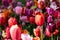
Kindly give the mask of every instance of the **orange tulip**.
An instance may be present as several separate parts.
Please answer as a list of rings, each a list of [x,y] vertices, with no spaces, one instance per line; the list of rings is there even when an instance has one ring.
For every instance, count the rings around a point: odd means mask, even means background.
[[[44,23],[44,15],[41,13],[40,13],[36,15],[35,18],[35,22],[38,26],[42,26]]]
[[[6,18],[7,17],[13,12],[9,9],[4,9],[3,12],[3,16],[4,14]]]

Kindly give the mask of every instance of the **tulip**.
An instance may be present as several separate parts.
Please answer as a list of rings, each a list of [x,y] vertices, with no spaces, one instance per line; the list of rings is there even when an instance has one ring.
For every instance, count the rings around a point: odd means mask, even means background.
[[[59,30],[60,26],[60,21],[57,21],[56,24],[56,28],[58,28]]]
[[[9,7],[9,4],[7,0],[2,0],[2,4],[7,7],[8,5]]]
[[[38,1],[36,0],[34,0],[35,7],[36,6],[37,6]]]
[[[16,6],[15,9],[16,14],[19,15],[20,15],[22,11],[22,7],[20,6]]]
[[[45,33],[45,34],[47,37],[51,37],[52,36],[48,28],[46,28]]]
[[[11,26],[17,24],[17,20],[13,17],[11,17],[10,19],[9,17],[8,24],[10,28]]]
[[[32,16],[33,12],[33,10],[26,8],[25,11],[25,15],[28,16]]]
[[[28,8],[32,8],[31,7],[33,4],[33,2],[31,1],[27,1],[26,3],[26,7]]]
[[[10,28],[8,27],[4,30],[6,30],[6,38],[10,38],[11,37],[10,34]]]
[[[35,23],[35,17],[30,17],[29,20],[30,23]]]
[[[3,16],[4,14],[6,18],[12,13],[11,9],[4,9],[3,12]]]
[[[40,31],[40,27],[38,26],[37,28],[32,31],[34,31],[34,35],[37,37],[40,37],[40,33],[41,35]]]
[[[8,0],[9,3],[13,2],[11,1],[13,0]]]
[[[58,8],[55,2],[51,2],[50,8],[52,8],[54,10],[58,9]]]
[[[6,38],[6,34],[4,30],[2,32],[2,37],[5,38]]]
[[[53,23],[49,23],[49,25],[47,25],[49,31],[52,33],[54,32],[56,28],[54,24]]]
[[[53,22],[52,16],[50,14],[47,19],[48,24],[49,23]]]
[[[51,14],[52,15],[54,11],[53,10],[52,8],[47,7],[46,9],[48,14],[50,15]]]
[[[53,35],[58,35],[59,32],[60,31],[56,29],[53,33]]]
[[[20,16],[20,20],[23,22],[28,22],[28,17],[26,16]]]
[[[13,2],[11,3],[13,8],[15,8],[17,4],[17,2]]]
[[[4,13],[0,14],[0,25],[3,25],[7,22],[6,21],[5,15],[2,14]]]
[[[40,40],[40,38],[38,37],[34,37],[33,40]]]
[[[10,33],[12,40],[20,40],[21,38],[21,31],[20,27],[16,24],[17,25],[12,25],[10,29]]]
[[[58,16],[58,11],[56,11],[58,10],[54,11],[54,18],[57,18]]]
[[[17,2],[18,7],[19,6],[20,6],[24,5],[20,2]]]
[[[38,1],[37,7],[41,9],[43,9],[45,7],[45,3],[42,1]]]
[[[28,34],[27,30],[24,30],[24,31],[21,35],[22,40],[32,40],[32,37]]]
[[[40,15],[36,15],[35,18],[35,22],[38,26],[42,26],[44,23],[44,15],[40,13]]]

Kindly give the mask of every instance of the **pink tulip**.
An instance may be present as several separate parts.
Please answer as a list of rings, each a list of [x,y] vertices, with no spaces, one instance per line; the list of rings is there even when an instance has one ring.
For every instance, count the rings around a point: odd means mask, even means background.
[[[11,17],[10,19],[9,17],[8,24],[10,28],[11,26],[17,24],[17,20],[13,17]]]
[[[6,37],[8,38],[12,37],[10,35],[10,28],[8,26],[6,29]]]
[[[46,7],[47,12],[49,15],[54,13],[52,12],[54,12],[52,8]]]
[[[12,40],[20,40],[21,38],[21,30],[19,26],[17,25],[12,25],[10,29],[10,32]]]
[[[16,6],[15,9],[16,14],[19,15],[20,15],[22,11],[22,7],[20,6]]]

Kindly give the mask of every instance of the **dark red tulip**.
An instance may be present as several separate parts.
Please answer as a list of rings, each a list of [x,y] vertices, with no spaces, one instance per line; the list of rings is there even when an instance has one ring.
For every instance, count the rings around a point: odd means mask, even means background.
[[[59,19],[56,23],[56,28],[58,28],[59,30],[60,26],[60,21]]]
[[[56,11],[58,10],[54,11],[54,18],[57,18],[58,16],[58,11]]]
[[[9,3],[13,2],[11,1],[13,0],[8,0]]]
[[[48,30],[52,33],[55,31],[56,27],[53,23],[49,23],[47,26]]]

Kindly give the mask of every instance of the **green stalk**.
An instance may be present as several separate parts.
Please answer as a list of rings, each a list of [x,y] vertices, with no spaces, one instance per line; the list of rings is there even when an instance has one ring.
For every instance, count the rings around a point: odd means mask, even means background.
[[[53,40],[53,35],[52,33],[51,40]]]
[[[43,40],[43,26],[41,26],[40,29],[41,36],[40,39]]]

